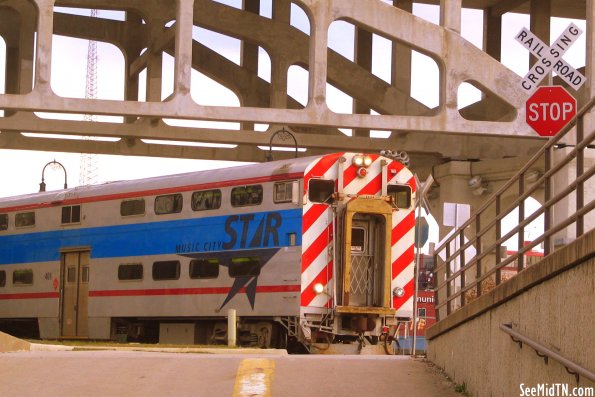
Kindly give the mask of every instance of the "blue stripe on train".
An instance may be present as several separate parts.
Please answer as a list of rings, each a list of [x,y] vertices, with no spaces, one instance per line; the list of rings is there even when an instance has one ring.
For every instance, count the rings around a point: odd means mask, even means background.
[[[301,245],[302,219],[302,209],[197,218],[180,220],[74,229],[69,228],[57,231],[39,232],[16,235],[0,236],[0,265],[60,260],[60,248],[86,246],[91,247],[91,257],[99,258],[151,255],[232,250],[287,246],[290,245],[290,235],[295,234],[295,245]]]

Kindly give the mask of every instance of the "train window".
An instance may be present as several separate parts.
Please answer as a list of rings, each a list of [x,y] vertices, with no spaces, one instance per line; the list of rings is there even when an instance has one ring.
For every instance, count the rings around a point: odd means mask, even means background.
[[[237,207],[258,205],[262,203],[263,197],[263,189],[262,185],[251,185],[238,187],[233,188],[231,194],[231,203],[233,207]]]
[[[200,259],[196,260],[191,260],[190,265],[189,274],[191,279],[206,279],[217,278],[219,274],[219,260],[215,259]]]
[[[421,318],[425,318],[427,316],[426,313],[426,308],[418,308],[418,317]]]
[[[8,228],[8,224],[9,222],[8,218],[8,214],[0,214],[0,231],[9,229]]]
[[[217,209],[221,207],[221,192],[218,188],[214,190],[198,191],[192,194],[191,202],[191,206],[193,211],[197,211]]]
[[[180,275],[180,261],[160,261],[153,263],[152,272],[152,276],[154,280],[175,280],[179,279]]]
[[[74,206],[68,206],[62,207],[62,212],[61,223],[63,224],[76,223],[80,223],[81,215],[81,207],[80,205],[76,205]]]
[[[33,273],[32,269],[19,269],[21,270],[17,270],[13,271],[13,284],[16,285],[32,285],[33,283]]]
[[[15,226],[18,227],[23,227],[34,226],[35,224],[35,212],[25,212],[23,213],[17,213],[15,217]]]
[[[1,272],[0,270],[0,287],[4,287],[6,284],[6,271],[2,270]]]
[[[317,179],[312,179],[309,181],[308,192],[308,198],[311,202],[322,203],[331,203],[333,194],[335,189],[335,183],[333,180]]]
[[[83,266],[82,268],[81,283],[88,283],[89,281],[89,266]]]
[[[182,194],[173,194],[160,196],[156,197],[155,202],[155,213],[159,215],[165,214],[178,213],[182,212],[183,200]]]
[[[366,252],[366,229],[358,227],[352,227],[351,250],[352,253],[362,253]]]
[[[388,195],[392,196],[393,204],[398,208],[407,209],[411,207],[412,190],[409,185],[387,185],[387,191]]]
[[[118,268],[118,279],[123,281],[128,280],[143,280],[143,265],[139,263],[133,263],[131,264],[120,264]]]
[[[74,266],[69,266],[67,269],[67,283],[69,283],[71,284],[76,282],[76,267]]]
[[[260,260],[257,258],[240,257],[240,258],[231,258],[231,264],[229,267],[229,276],[235,278],[239,277],[256,276],[260,275]]]
[[[282,182],[276,182],[274,185],[274,203],[283,203],[292,201],[292,195],[293,181],[286,181]]]
[[[125,216],[144,215],[145,213],[145,200],[141,198],[142,199],[137,199],[125,200],[120,203],[120,212],[121,216]]]

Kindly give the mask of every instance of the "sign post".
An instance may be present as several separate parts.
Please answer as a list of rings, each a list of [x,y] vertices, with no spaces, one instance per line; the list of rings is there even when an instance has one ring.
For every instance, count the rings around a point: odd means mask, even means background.
[[[541,136],[549,137],[554,136],[576,115],[577,109],[576,100],[562,86],[542,86],[526,101],[526,122],[530,126]]]

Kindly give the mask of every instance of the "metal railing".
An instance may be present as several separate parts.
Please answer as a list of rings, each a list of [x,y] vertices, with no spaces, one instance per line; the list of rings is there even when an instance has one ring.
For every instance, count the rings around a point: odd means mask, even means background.
[[[595,164],[585,169],[584,158],[584,148],[592,148],[595,137],[595,130],[590,131],[585,137],[583,120],[585,115],[595,104],[595,98],[592,98],[560,133],[553,137],[535,154],[519,172],[491,197],[458,229],[438,247],[434,251],[436,267],[434,273],[436,284],[436,312],[437,320],[442,319],[454,310],[466,305],[469,301],[478,297],[502,282],[502,271],[514,267],[514,272],[521,272],[525,267],[525,254],[543,242],[543,255],[546,256],[552,252],[554,235],[574,224],[576,236],[584,234],[584,216],[595,208],[595,199],[585,203],[584,186],[595,173]],[[553,223],[553,206],[568,197],[575,194],[575,212],[564,220],[555,225]],[[544,233],[530,242],[524,241],[525,228],[543,214],[544,218]],[[524,206],[525,200],[542,188],[544,198],[542,206],[526,217]],[[570,182],[567,177],[564,186],[557,180],[555,195],[553,178],[556,173],[572,165],[572,160],[576,160],[576,178]],[[502,220],[508,215],[518,209],[518,224],[502,236]],[[517,235],[518,251],[509,257],[503,258],[503,244]],[[574,147],[553,165],[554,150],[567,147]],[[504,196],[510,196],[512,188],[518,198],[502,210]],[[527,175],[533,176],[532,186],[526,187]],[[576,140],[569,133],[576,124]],[[535,167],[543,170],[543,175],[536,177]],[[465,232],[473,235],[468,241]],[[572,146],[568,141],[576,142]]]
[[[510,336],[513,341],[519,344],[521,348],[523,343],[529,346],[535,350],[538,356],[544,358],[545,363],[548,364],[549,357],[559,362],[566,368],[567,372],[575,376],[578,383],[579,379],[579,376],[583,376],[592,381],[595,382],[595,373],[588,370],[541,344],[533,340],[517,331],[513,330],[511,324],[502,324],[498,327]]]

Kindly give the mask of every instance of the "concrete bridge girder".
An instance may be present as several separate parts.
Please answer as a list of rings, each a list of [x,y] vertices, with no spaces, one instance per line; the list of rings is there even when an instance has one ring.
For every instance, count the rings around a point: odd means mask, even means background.
[[[273,19],[206,0],[178,0],[176,8],[161,0],[142,1],[86,0],[30,0],[2,2],[22,14],[20,40],[9,39],[9,48],[18,48],[32,66],[13,66],[6,72],[18,74],[23,84],[11,87],[7,84],[6,94],[0,96],[0,107],[9,115],[16,111],[20,117],[0,117],[0,131],[28,131],[81,134],[92,129],[96,134],[138,139],[146,138],[221,143],[232,141],[241,145],[266,145],[277,126],[290,125],[300,145],[311,149],[308,153],[355,148],[370,150],[394,148],[433,158],[429,165],[455,158],[496,158],[531,154],[541,143],[524,123],[523,94],[519,88],[519,77],[488,55],[459,36],[461,1],[443,2],[442,27],[413,16],[409,12],[376,0],[307,0],[296,2],[309,17],[311,35],[307,35],[289,25],[289,1],[273,1]],[[358,28],[391,39],[406,51],[416,50],[432,57],[441,69],[441,107],[430,110],[410,97],[409,87],[385,83],[360,62],[352,62],[327,48],[328,30],[331,23],[340,19],[353,23]],[[51,33],[110,42],[120,48],[126,60],[127,84],[124,101],[92,100],[58,97],[51,88]],[[190,38],[193,25],[219,32],[266,49],[271,59],[271,84],[259,77],[243,60],[239,66]],[[192,67],[232,90],[240,99],[241,107],[200,106],[190,96]],[[457,89],[462,82],[469,82],[504,103],[503,118],[490,121],[464,119],[465,114],[488,118],[487,112],[476,105],[474,112],[457,109]],[[88,129],[84,122],[62,122],[37,118],[32,111],[103,114],[123,116],[127,123],[103,123]],[[374,109],[383,115],[338,114],[329,110],[326,101],[326,83],[331,83],[354,98],[360,109]],[[309,102],[305,108],[286,94],[287,68],[294,63],[309,70]],[[124,22],[53,13],[55,6],[125,10],[128,18]],[[173,118],[243,123],[241,131],[167,126],[158,119]],[[176,60],[174,93],[161,103],[161,51],[171,53]],[[367,131],[374,129],[393,131],[389,139],[373,139],[363,135],[342,140],[340,146],[332,137],[337,136],[339,127]],[[147,66],[147,102],[138,102],[138,72]],[[15,148],[30,145],[35,138],[18,139],[14,136],[0,137],[0,146]],[[35,88],[27,87],[33,75],[32,41],[22,38],[38,33]],[[270,124],[269,132],[259,133],[248,130],[255,123]],[[177,151],[198,158],[208,150],[189,148]],[[251,155],[245,150],[245,160],[260,161],[262,153],[255,147]],[[95,144],[82,143],[75,149],[72,143],[64,146],[77,151],[93,150]],[[152,153],[165,156],[172,149],[155,148]],[[393,3],[406,9],[411,6],[400,0]],[[165,29],[163,22],[177,20],[171,28]],[[407,77],[398,79],[393,70],[393,80],[407,83]],[[258,1],[246,2],[254,9]],[[39,19],[38,27],[30,22]],[[141,55],[142,48],[150,49]]]

